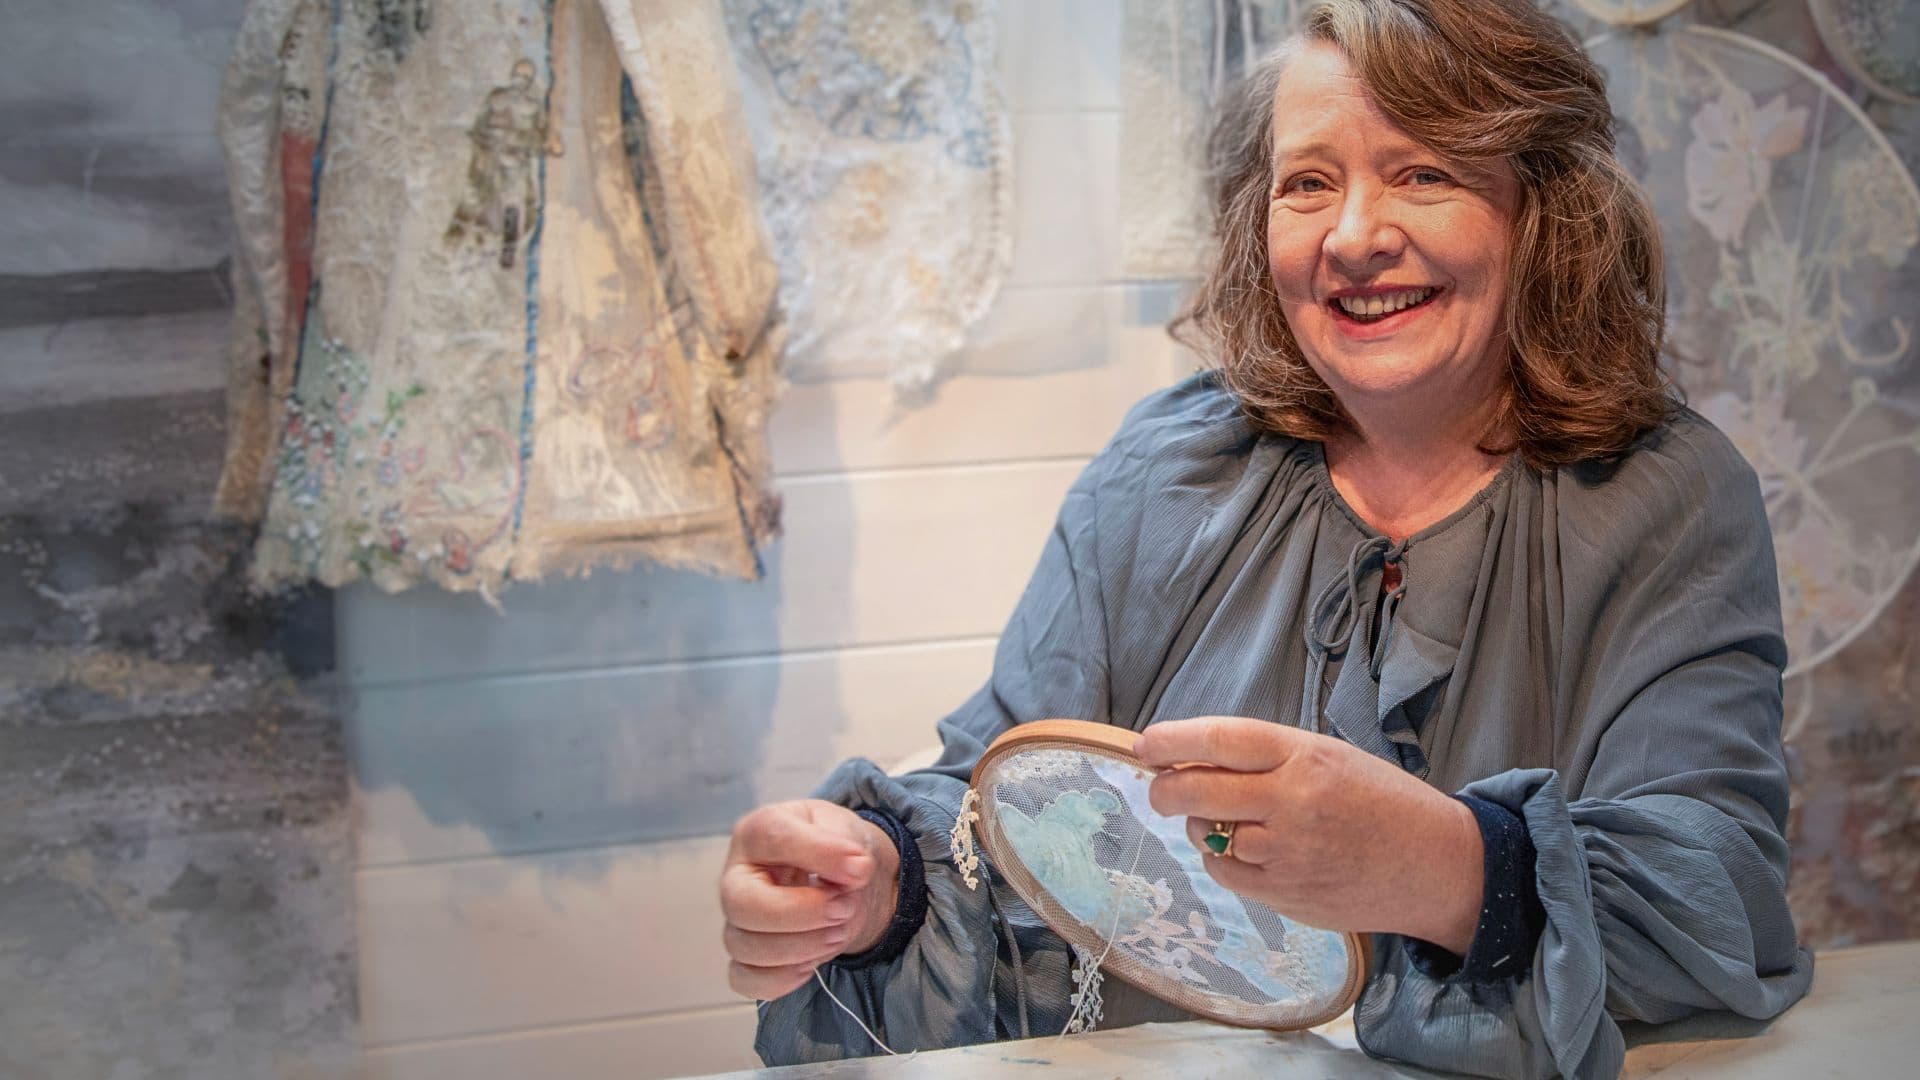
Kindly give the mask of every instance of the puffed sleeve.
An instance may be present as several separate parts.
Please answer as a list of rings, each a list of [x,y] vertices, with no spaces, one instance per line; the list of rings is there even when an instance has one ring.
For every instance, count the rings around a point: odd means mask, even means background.
[[[1503,805],[1523,820],[1536,852],[1534,876],[1547,921],[1529,965],[1514,979],[1478,983],[1431,978],[1414,969],[1400,949],[1379,950],[1380,964],[1356,1012],[1357,1037],[1369,1053],[1431,1067],[1500,1077],[1612,1077],[1624,1067],[1624,1044],[1617,1020],[1667,1021],[1706,1009],[1770,1019],[1806,993],[1812,978],[1811,956],[1799,948],[1786,898],[1788,779],[1780,737],[1785,650],[1770,530],[1755,475],[1722,435],[1688,413],[1656,448],[1641,451],[1605,483],[1566,479],[1559,532],[1567,612],[1561,688],[1567,714],[1553,768],[1514,769],[1467,785],[1463,793]]]
[[[1066,496],[1037,566],[999,640],[989,683],[938,725],[944,751],[936,765],[895,778],[868,760],[856,759],[841,765],[818,792],[820,798],[890,815],[918,845],[927,907],[922,925],[896,954],[861,965],[829,964],[819,970],[831,992],[896,1052],[950,1047],[1062,1030],[1069,1016],[1070,958],[1066,945],[1040,922],[983,860],[970,889],[950,856],[949,837],[974,765],[993,738],[1019,723],[1054,717],[1113,722],[1106,596],[1142,562],[1130,537],[1108,535],[1106,551],[1125,566],[1102,566],[1102,520],[1116,533],[1137,528],[1146,491],[1163,486],[1149,467],[1178,470],[1185,461],[1204,469],[1217,450],[1210,441],[1230,412],[1230,398],[1208,379],[1193,378],[1136,405],[1110,444],[1090,463]],[[769,1066],[868,1055],[879,1051],[858,1025],[812,982],[761,1009],[756,1049]]]

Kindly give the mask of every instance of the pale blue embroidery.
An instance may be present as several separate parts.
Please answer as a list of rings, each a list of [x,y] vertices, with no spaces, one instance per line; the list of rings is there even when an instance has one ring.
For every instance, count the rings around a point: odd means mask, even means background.
[[[1121,808],[1114,794],[1103,790],[1064,792],[1031,817],[1011,805],[1001,807],[1001,826],[1032,873],[1053,899],[1081,922],[1094,929],[1114,928],[1114,936],[1124,936],[1152,912],[1139,897],[1114,889],[1107,870],[1099,864],[1092,838],[1104,828],[1108,816]]]
[[[1184,820],[1143,812],[1141,819],[1179,864],[1211,924],[1220,928],[1212,956],[1215,961],[1233,970],[1279,1004],[1318,995],[1345,982],[1347,958],[1339,934],[1307,927],[1274,913],[1285,928],[1284,937],[1271,948],[1249,916],[1242,900],[1207,874],[1202,853],[1185,834]],[[1118,790],[1129,806],[1149,807],[1147,790],[1152,774],[1113,761],[1095,760],[1094,772]],[[1299,961],[1309,961],[1308,971],[1301,973]]]

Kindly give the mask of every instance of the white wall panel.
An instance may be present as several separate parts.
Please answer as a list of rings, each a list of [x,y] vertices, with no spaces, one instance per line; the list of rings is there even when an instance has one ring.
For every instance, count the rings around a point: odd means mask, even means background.
[[[716,882],[728,842],[723,837],[541,856],[473,860],[357,871],[360,990],[363,1041],[370,1047],[531,1027],[738,1004],[726,983]]]
[[[776,470],[783,476],[806,476],[835,471],[932,466],[1091,456],[1110,439],[1130,405],[1178,377],[1172,347],[1159,327],[1163,309],[1143,306],[1138,286],[1008,287],[974,335],[962,372],[942,383],[931,403],[904,405],[886,380],[864,379],[792,384],[784,393],[770,420],[769,435]]]
[[[532,1077],[550,1077],[554,1080],[647,1080],[757,1068],[760,1063],[751,1050],[757,1010],[749,1004],[642,1018],[555,1027],[378,1049],[368,1053],[365,1080],[525,1080]]]
[[[885,765],[937,741],[933,724],[980,687],[991,668],[993,639],[966,641],[527,677],[404,685],[362,692],[351,716],[352,755],[359,811],[358,851],[363,866],[725,833],[740,814],[763,802],[805,796],[843,758],[865,755]]]

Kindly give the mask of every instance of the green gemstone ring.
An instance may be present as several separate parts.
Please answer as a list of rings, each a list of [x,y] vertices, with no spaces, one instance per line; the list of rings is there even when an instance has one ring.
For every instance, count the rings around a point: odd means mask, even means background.
[[[1215,857],[1232,858],[1233,836],[1236,822],[1212,822],[1210,831],[1203,838],[1208,849]]]

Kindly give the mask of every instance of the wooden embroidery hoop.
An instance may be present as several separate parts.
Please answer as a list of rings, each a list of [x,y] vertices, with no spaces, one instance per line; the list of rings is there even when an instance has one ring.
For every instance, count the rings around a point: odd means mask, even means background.
[[[998,873],[1056,934],[1096,956],[1106,954],[1101,969],[1142,991],[1196,1015],[1236,1026],[1288,1032],[1313,1027],[1339,1017],[1357,1000],[1371,965],[1372,946],[1369,934],[1340,933],[1347,957],[1345,980],[1321,1009],[1302,1014],[1296,1005],[1259,1005],[1236,1001],[1223,994],[1201,994],[1184,982],[1158,973],[1122,949],[1107,949],[1103,934],[1068,912],[1034,876],[1001,829],[994,800],[982,795],[977,839]],[[1075,720],[1052,719],[1022,724],[996,738],[977,762],[969,783],[978,792],[996,764],[1013,754],[1053,749],[1069,750],[1114,759],[1130,767],[1148,770],[1131,751],[1138,733],[1106,724]]]

